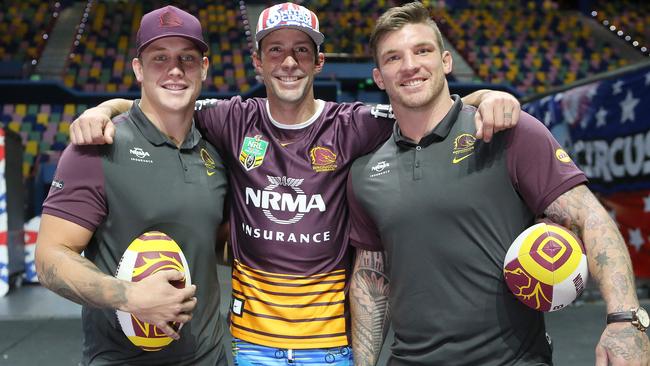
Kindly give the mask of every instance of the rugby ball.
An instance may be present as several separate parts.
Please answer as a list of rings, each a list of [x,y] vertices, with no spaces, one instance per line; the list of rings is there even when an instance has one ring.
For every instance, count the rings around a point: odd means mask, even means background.
[[[125,281],[138,282],[159,271],[168,270],[176,270],[185,274],[185,281],[175,281],[174,286],[178,288],[183,288],[191,285],[191,278],[188,264],[182,251],[176,242],[166,234],[158,231],[151,231],[144,233],[132,241],[124,253],[117,268],[116,277]],[[174,340],[166,335],[156,327],[140,320],[132,314],[117,310],[117,318],[123,332],[134,345],[146,351],[158,351]],[[176,330],[180,330],[181,324],[172,324]]]
[[[504,261],[503,272],[507,286],[519,301],[536,310],[546,312],[552,312],[563,308],[573,302],[582,292],[586,285],[588,277],[588,266],[584,247],[581,241],[569,230],[559,225],[552,223],[543,222],[532,226],[521,233],[510,246]]]

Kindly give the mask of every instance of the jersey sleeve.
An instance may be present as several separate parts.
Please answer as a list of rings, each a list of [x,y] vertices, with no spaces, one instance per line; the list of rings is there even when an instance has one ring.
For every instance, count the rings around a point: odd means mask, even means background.
[[[378,230],[376,226],[365,210],[357,200],[354,191],[352,180],[352,174],[349,174],[346,187],[350,219],[349,218],[350,228],[350,232],[349,236],[351,245],[360,249],[372,251],[381,251],[383,248]]]
[[[514,186],[528,206],[536,215],[540,214],[558,197],[572,188],[587,181],[585,174],[578,168],[544,125],[529,114],[522,112],[519,122],[509,135],[507,154],[509,173]]]
[[[101,156],[99,152],[102,146],[85,146],[69,145],[64,151],[59,161],[49,193],[43,205],[43,213],[61,218],[79,225],[91,231],[95,231],[105,218],[107,213],[107,206],[104,183],[105,182]]]
[[[358,103],[354,103],[351,111],[352,131],[354,135],[345,140],[352,144],[351,148],[356,149],[355,155],[358,156],[366,155],[374,150],[390,136],[395,122],[390,105],[379,105],[371,106]]]

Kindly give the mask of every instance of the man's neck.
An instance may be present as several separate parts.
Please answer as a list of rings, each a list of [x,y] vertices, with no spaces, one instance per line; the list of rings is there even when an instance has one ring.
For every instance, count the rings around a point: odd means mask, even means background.
[[[427,135],[441,122],[451,109],[454,103],[453,99],[447,96],[429,105],[418,108],[412,108],[401,106],[393,106],[393,111],[402,135],[415,142],[419,143],[422,138]]]
[[[152,106],[145,101],[140,101],[140,108],[149,120],[178,147],[180,147],[184,141],[191,127],[194,110],[194,104],[192,104],[192,108],[180,111],[164,111],[158,108],[152,108]]]
[[[297,103],[288,103],[280,101],[276,98],[268,98],[269,112],[272,118],[277,122],[288,125],[296,125],[305,122],[315,114],[318,106],[316,101],[312,95]]]

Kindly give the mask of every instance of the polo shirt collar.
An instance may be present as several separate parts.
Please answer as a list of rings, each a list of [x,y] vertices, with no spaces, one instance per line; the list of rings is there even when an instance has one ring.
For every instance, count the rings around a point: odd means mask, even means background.
[[[176,145],[153,124],[139,107],[140,100],[138,99],[134,101],[134,102],[129,113],[130,113],[131,118],[136,126],[147,140],[152,144],[156,146],[162,145],[166,143],[176,148]],[[192,149],[198,144],[201,138],[201,134],[200,133],[193,123],[192,123],[191,127],[180,148],[181,149]]]
[[[401,134],[398,123],[394,124],[393,138],[397,145],[404,148],[413,148],[418,146],[426,147],[433,143],[442,141],[447,137],[463,106],[461,98],[457,95],[451,95],[454,102],[451,108],[447,114],[434,129],[422,138],[419,143],[417,143]]]

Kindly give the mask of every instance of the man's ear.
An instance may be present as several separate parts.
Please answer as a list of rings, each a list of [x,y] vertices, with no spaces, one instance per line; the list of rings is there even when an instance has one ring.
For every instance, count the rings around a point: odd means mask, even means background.
[[[262,64],[261,55],[259,50],[253,52],[252,56],[252,60],[253,64],[255,70],[258,75],[262,75]]]
[[[443,70],[446,76],[447,75],[451,73],[453,69],[453,59],[451,53],[448,51],[443,51],[442,55],[443,69]]]
[[[383,78],[379,69],[377,68],[373,68],[372,75],[374,80],[376,84],[381,90],[385,90],[385,86],[384,83]]]
[[[202,60],[202,81],[204,81],[206,80],[209,68],[209,61],[208,57],[203,57]]]
[[[137,80],[140,84],[143,80],[143,69],[141,59],[137,58],[133,58],[132,61],[132,68],[134,73]]]
[[[316,59],[315,68],[315,73],[317,74],[321,72],[324,66],[325,58],[325,57],[324,53],[320,52],[319,52]]]

